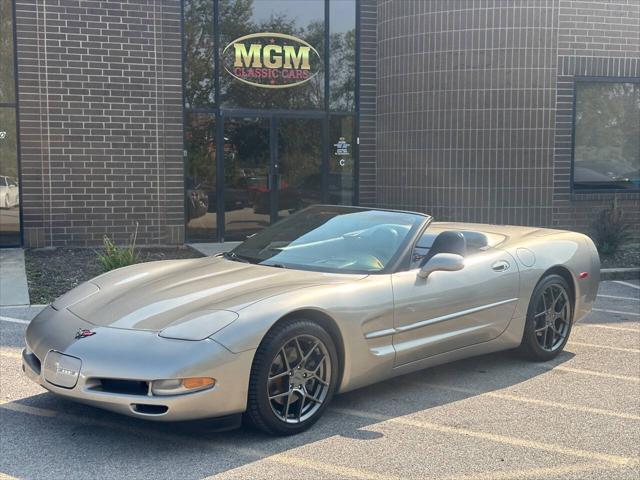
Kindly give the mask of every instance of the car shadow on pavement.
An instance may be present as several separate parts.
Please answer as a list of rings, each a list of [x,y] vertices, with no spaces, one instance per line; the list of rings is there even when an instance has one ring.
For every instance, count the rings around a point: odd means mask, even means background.
[[[88,406],[71,402],[49,393],[38,394],[5,404],[0,409],[3,458],[0,462],[0,472],[20,478],[165,478],[202,479],[215,474],[239,468],[264,458],[281,454],[288,455],[296,448],[301,455],[313,455],[313,443],[338,436],[368,442],[385,436],[374,427],[378,422],[418,413],[444,426],[454,421],[433,416],[431,409],[528,381],[571,359],[574,355],[565,351],[550,364],[536,364],[522,360],[512,352],[503,352],[464,360],[406,375],[337,396],[323,417],[310,430],[293,437],[271,437],[247,427],[234,431],[214,433],[208,429],[207,422],[159,423],[125,417]],[[424,431],[425,441],[429,439],[430,432]],[[29,380],[16,374],[21,382]]]

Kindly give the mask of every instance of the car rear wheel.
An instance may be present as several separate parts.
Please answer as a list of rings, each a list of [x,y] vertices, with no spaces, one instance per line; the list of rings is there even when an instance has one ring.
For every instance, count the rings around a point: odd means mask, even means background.
[[[564,278],[558,275],[552,274],[543,278],[535,288],[528,308],[526,322],[522,340],[519,350],[528,358],[535,361],[545,361],[555,358],[564,348],[568,340],[571,329],[573,316],[573,304],[569,286]]]
[[[289,435],[304,431],[316,422],[326,408],[334,394],[339,374],[337,352],[332,338],[319,324],[306,320],[297,320],[276,327],[264,338],[254,358],[250,380],[246,417],[252,425],[270,434]]]

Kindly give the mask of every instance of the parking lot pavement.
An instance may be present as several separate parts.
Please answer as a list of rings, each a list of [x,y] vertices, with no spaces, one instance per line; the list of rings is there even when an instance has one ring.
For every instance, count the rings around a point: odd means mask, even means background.
[[[414,373],[336,397],[330,410],[310,431],[290,438],[272,438],[248,429],[210,434],[204,425],[199,427],[150,423],[123,417],[57,398],[24,378],[20,368],[20,353],[26,324],[12,319],[27,321],[36,311],[0,310],[0,479],[20,478],[235,479],[310,478],[382,480],[411,479],[569,479],[600,478],[633,479],[640,478],[640,284],[636,281],[602,282],[595,312],[574,327],[566,351],[548,365],[525,362],[509,352],[478,357]]]

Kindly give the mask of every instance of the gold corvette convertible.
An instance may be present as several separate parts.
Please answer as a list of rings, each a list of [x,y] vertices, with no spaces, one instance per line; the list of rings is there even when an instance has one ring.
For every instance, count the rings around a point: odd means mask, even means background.
[[[339,206],[314,206],[290,216],[246,240],[229,253],[203,259],[167,261],[140,264],[109,272],[81,285],[56,300],[28,325],[22,366],[27,376],[55,394],[135,417],[166,421],[216,417],[227,426],[236,426],[242,417],[258,428],[274,434],[293,434],[308,428],[322,415],[334,395],[401,374],[475,355],[515,348],[534,361],[553,359],[565,347],[573,323],[588,314],[595,300],[599,278],[599,259],[592,241],[582,234],[540,228],[433,222],[430,216],[418,213]]]

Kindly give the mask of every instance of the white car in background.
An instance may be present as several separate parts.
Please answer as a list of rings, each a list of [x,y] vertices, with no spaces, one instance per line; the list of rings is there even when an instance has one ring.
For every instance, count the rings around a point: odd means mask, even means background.
[[[19,205],[19,188],[17,182],[11,178],[6,176],[0,176],[0,208],[5,208],[5,209],[17,206]]]

